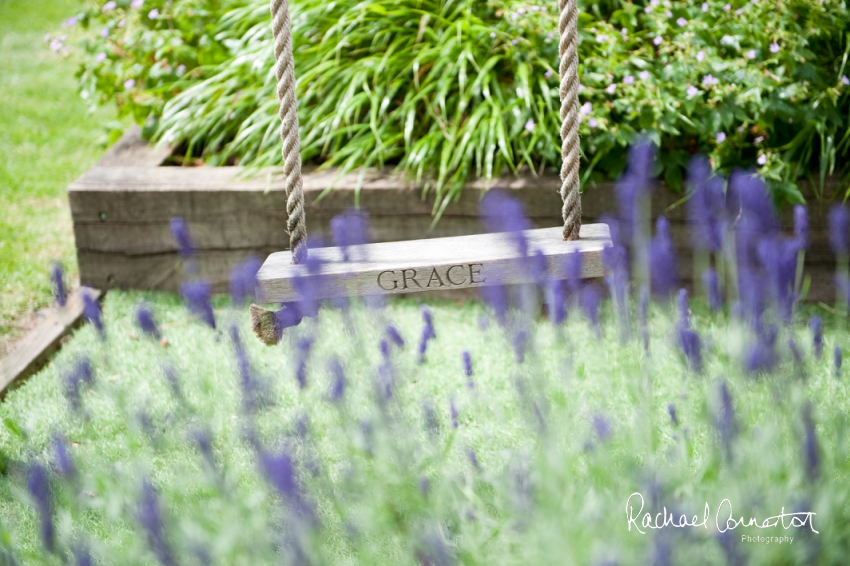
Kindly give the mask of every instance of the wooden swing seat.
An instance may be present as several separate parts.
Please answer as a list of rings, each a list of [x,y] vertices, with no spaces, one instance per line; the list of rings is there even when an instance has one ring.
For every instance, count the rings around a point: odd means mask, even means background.
[[[535,281],[527,260],[518,255],[516,244],[506,232],[463,236],[369,244],[347,248],[349,261],[344,261],[343,251],[340,247],[310,248],[310,258],[321,263],[321,270],[310,289],[316,299],[338,297],[403,294],[421,291],[459,289],[495,284],[515,284]],[[582,254],[582,278],[603,277],[602,249],[611,242],[608,224],[581,225],[579,241],[562,241],[563,227],[536,229],[524,232],[531,253],[538,249],[546,259],[547,271],[551,278],[566,279],[566,256],[577,250]],[[271,253],[257,274],[259,300],[266,302],[292,302],[299,299],[295,281],[311,276],[305,264],[293,264],[291,251]]]

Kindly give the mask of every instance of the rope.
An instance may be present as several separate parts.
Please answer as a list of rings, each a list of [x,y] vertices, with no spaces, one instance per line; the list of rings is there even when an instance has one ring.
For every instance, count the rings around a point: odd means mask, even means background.
[[[579,171],[580,149],[579,151],[578,76],[577,26],[577,7],[576,0],[559,0],[560,16],[559,24],[560,40],[559,46],[560,60],[559,72],[561,81],[560,86],[561,114],[562,162],[561,175],[562,185],[560,191],[563,203],[562,215],[564,220],[563,236],[565,240],[578,240],[581,223],[581,205]]]
[[[288,227],[293,264],[303,263],[308,256],[306,225],[301,165],[299,127],[295,89],[294,63],[288,0],[272,0],[271,7],[275,45],[277,92],[280,103],[279,115],[282,125],[281,130],[284,180],[287,197]]]

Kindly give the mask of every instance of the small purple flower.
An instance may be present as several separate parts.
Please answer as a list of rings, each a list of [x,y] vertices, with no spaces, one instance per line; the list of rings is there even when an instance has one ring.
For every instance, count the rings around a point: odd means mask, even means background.
[[[139,8],[143,6],[144,2],[144,0],[132,0],[131,5],[130,3],[131,8]]]
[[[164,566],[176,566],[177,563],[166,537],[166,529],[163,522],[162,511],[158,495],[150,481],[144,479],[142,487],[142,498],[137,511],[137,518],[146,532],[149,544],[157,558]]]
[[[843,352],[839,346],[835,346],[834,351],[834,373],[836,378],[840,378],[843,358]]]
[[[39,515],[41,528],[41,535],[42,541],[46,550],[52,554],[55,550],[55,540],[51,499],[51,490],[46,469],[38,463],[34,463],[29,466],[27,482],[27,489],[34,503]]]
[[[737,15],[742,15],[743,13],[743,9],[737,9],[736,12]]]
[[[777,53],[780,51],[780,47],[778,43],[774,42],[775,43],[771,43],[769,49],[771,53]]]
[[[645,81],[649,79],[650,77],[650,73],[645,70],[638,73],[638,76],[641,80]]]
[[[581,308],[583,313],[590,321],[596,330],[598,335],[601,333],[599,322],[599,305],[601,298],[601,294],[597,286],[593,285],[588,285],[583,287],[581,294],[580,301]]]
[[[850,227],[850,215],[848,215],[848,210],[843,204],[837,204],[832,207],[828,215],[829,239],[832,250],[836,255],[840,256],[847,255],[850,250],[850,244],[848,241],[848,227]]]
[[[557,325],[562,324],[566,316],[566,306],[565,304],[566,298],[564,294],[564,286],[562,281],[556,279],[552,279],[548,281],[545,295],[547,308],[550,320]]]
[[[467,448],[467,456],[469,460],[472,465],[476,470],[480,471],[481,469],[476,453],[473,448]]]
[[[251,257],[243,263],[236,265],[231,272],[230,283],[230,293],[233,304],[237,306],[241,306],[251,297],[255,296],[257,284],[257,274],[261,266],[260,261],[256,258]]]
[[[721,308],[722,302],[720,294],[718,277],[716,271],[712,268],[708,268],[703,275],[703,280],[706,290],[709,307],[714,312],[718,311]]]
[[[604,34],[599,34],[596,39],[598,43],[603,43],[609,40],[608,36]]]
[[[759,136],[754,139],[754,144],[759,144],[764,141],[764,136]]]
[[[403,338],[397,328],[391,324],[386,325],[386,333],[392,343],[393,343],[400,348],[404,348],[405,342]]]
[[[679,17],[676,22],[680,27],[684,27],[686,26],[688,22],[685,18],[681,17]]]
[[[617,85],[614,83],[613,83],[609,85],[605,90],[608,94],[614,94]]]
[[[803,407],[802,416],[804,427],[804,440],[803,444],[807,474],[810,480],[814,481],[818,479],[820,470],[820,461],[819,448],[815,430],[815,424],[812,415],[812,405],[808,401]]]
[[[710,164],[705,158],[697,157],[692,160],[689,170],[688,187],[691,195],[687,202],[688,221],[690,225],[694,248],[716,252],[721,250],[727,223],[725,207],[726,198],[721,177],[712,175]]]
[[[434,328],[432,315],[430,311],[427,307],[423,307],[421,313],[425,324],[423,328],[420,340],[418,354],[419,352],[419,363],[421,364],[425,362],[425,356],[428,341],[432,339],[436,339],[436,336]]]
[[[95,62],[99,63],[103,63],[107,58],[107,54],[104,52],[99,52],[95,57]]]
[[[112,0],[111,0],[104,4],[102,8],[102,12],[105,12],[113,10],[117,7],[116,2]]]
[[[551,78],[553,74],[554,73],[550,70],[547,70],[544,74],[544,78],[547,79]]]
[[[757,164],[761,166],[765,165],[767,162],[767,158],[766,154],[760,154],[757,159]]]
[[[689,98],[695,96],[700,93],[700,90],[696,87],[692,85],[689,85],[686,91],[686,94]]]
[[[191,256],[194,250],[191,241],[188,228],[182,217],[173,217],[170,222],[170,229],[172,237],[177,245],[179,256],[185,259]]]
[[[630,85],[634,84],[635,80],[634,76],[630,75],[628,75],[624,77],[623,82],[625,85]]]
[[[90,362],[87,358],[79,358],[69,371],[64,374],[63,380],[65,385],[65,389],[71,408],[75,412],[79,412],[81,403],[80,394],[81,385],[85,383],[90,385],[93,384],[93,377],[92,368]]]
[[[705,86],[713,86],[719,83],[719,80],[711,75],[712,74],[708,74],[704,76],[703,75],[702,84]]]
[[[512,45],[516,46],[519,42],[519,40],[517,39],[512,39],[511,42]]]
[[[612,432],[610,422],[602,415],[596,414],[593,418],[593,426],[599,440],[602,442],[606,441],[611,435]]]
[[[716,134],[716,142],[719,144],[723,143],[726,139],[727,137],[726,133],[722,132],[720,132]]]
[[[55,433],[53,436],[54,462],[53,467],[57,474],[67,479],[72,478],[76,473],[76,468],[73,459],[69,453],[66,440],[62,435]]]
[[[211,288],[209,284],[203,281],[196,281],[194,282],[186,282],[181,285],[181,294],[188,309],[191,313],[199,318],[212,329],[216,329],[216,324],[212,307],[210,300]]]
[[[94,562],[90,553],[88,549],[81,547],[77,547],[79,548],[74,548],[73,552],[76,566],[94,566]]]
[[[678,317],[678,325],[684,328],[690,328],[690,310],[687,290],[685,288],[681,288],[677,293],[676,300],[676,305]]]
[[[496,33],[491,31],[490,36],[491,39],[495,39],[496,37]]]
[[[651,289],[653,293],[659,296],[668,296],[678,286],[678,273],[676,257],[671,235],[669,222],[662,216],[656,221],[656,235],[650,245],[650,263]]]
[[[749,50],[745,52],[745,57],[750,60],[751,60],[755,59],[757,54],[755,49]]]
[[[101,38],[107,38],[109,35],[110,31],[108,27],[103,27],[99,34]]]
[[[63,22],[63,26],[66,27],[72,27],[76,26],[78,22],[78,18],[76,17],[70,17]]]
[[[699,62],[703,62],[703,61],[705,58],[705,51],[701,50],[696,55],[696,60]]]
[[[701,11],[705,13],[707,13],[709,10],[709,6],[707,3],[703,3],[701,6]]]
[[[136,321],[142,332],[158,340],[162,337],[156,323],[150,305],[143,303],[137,307],[136,314]]]
[[[127,91],[128,90],[132,89],[136,84],[136,83],[135,79],[130,78],[132,79],[127,79],[124,83],[124,87]]]
[[[183,75],[186,71],[186,66],[182,64],[179,64],[176,70],[178,75]]]
[[[846,86],[850,85],[850,78],[849,78],[845,75],[843,75],[840,80],[842,84]]]
[[[67,294],[64,282],[64,277],[62,267],[60,263],[56,262],[51,265],[51,278],[53,286],[53,291],[55,302],[61,307],[65,307],[67,300]]]
[[[469,378],[468,385],[470,388],[474,386],[472,379],[473,371],[471,356],[469,351],[462,351],[462,363],[465,377]]]
[[[369,222],[368,217],[364,212],[356,209],[351,209],[335,217],[331,220],[330,225],[334,244],[340,248],[343,255],[343,260],[347,262],[351,261],[350,250],[351,246],[361,246],[369,243],[370,239],[368,227]]]
[[[155,20],[160,17],[160,13],[158,9],[154,8],[148,14],[148,18],[151,20]]]
[[[702,356],[701,341],[697,332],[692,329],[680,326],[677,331],[679,345],[684,354],[689,366],[697,373],[702,373]]]
[[[586,102],[580,107],[579,111],[580,115],[587,115],[591,114],[592,110],[592,105],[590,102]]]
[[[525,124],[524,127],[525,130],[530,132],[534,132],[536,127],[535,123],[533,119],[528,119]]]
[[[730,392],[726,381],[721,381],[719,388],[720,405],[718,413],[715,421],[715,425],[720,435],[722,444],[729,455],[731,452],[731,443],[737,431],[737,421],[735,415]]]
[[[100,305],[88,291],[83,291],[83,315],[84,319],[93,325],[102,341],[106,341],[106,333],[102,318],[102,310]]]
[[[335,358],[328,363],[328,367],[333,379],[328,394],[328,400],[332,402],[339,402],[343,397],[347,382],[343,367],[339,360]]]
[[[592,129],[596,129],[598,126],[598,122],[596,118],[590,118],[588,121],[588,126]]]
[[[727,3],[723,8],[724,11],[729,11],[731,8],[731,4]]]
[[[819,360],[822,356],[823,348],[823,327],[821,319],[817,316],[813,316],[808,322],[808,326],[812,332],[813,336],[813,348],[815,357]]]
[[[434,406],[431,401],[426,401],[423,405],[423,414],[425,430],[431,434],[436,436],[440,434],[441,425]]]
[[[667,408],[671,421],[674,425],[678,425],[679,423],[675,406],[674,404],[670,403]]]
[[[794,205],[793,213],[794,215],[794,238],[801,249],[807,249],[809,245],[809,226],[807,212],[807,208],[803,205]]]

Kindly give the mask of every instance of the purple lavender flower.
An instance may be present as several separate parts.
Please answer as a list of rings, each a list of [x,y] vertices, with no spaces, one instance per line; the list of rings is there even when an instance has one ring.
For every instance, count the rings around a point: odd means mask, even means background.
[[[688,219],[691,229],[694,248],[714,252],[718,252],[722,247],[724,234],[726,230],[725,198],[722,178],[718,176],[711,176],[711,168],[709,163],[705,158],[697,157],[691,161],[688,181],[690,196],[687,202]]]
[[[679,318],[678,325],[684,328],[690,328],[690,310],[687,289],[681,288],[677,293],[676,302],[677,310]]]
[[[601,298],[601,294],[597,286],[593,285],[587,285],[582,289],[580,301],[582,311],[589,320],[596,330],[598,335],[602,333],[599,324],[599,305]]]
[[[178,253],[181,258],[186,259],[192,256],[194,251],[188,229],[186,224],[182,217],[173,217],[170,222],[170,228],[171,234],[178,248]]]
[[[808,325],[812,332],[813,336],[813,348],[816,359],[820,359],[822,357],[823,347],[823,326],[821,320],[818,316],[814,316],[809,320]]]
[[[84,319],[92,324],[97,331],[99,336],[102,341],[106,341],[106,333],[102,318],[102,310],[100,305],[87,290],[83,294],[83,315]]]
[[[260,260],[253,257],[237,265],[232,269],[230,279],[230,292],[233,303],[238,307],[243,306],[247,299],[255,296],[255,292],[257,285],[257,274],[261,266]]]
[[[76,474],[76,467],[72,458],[68,451],[66,439],[60,433],[54,433],[53,437],[54,463],[53,467],[57,474],[67,479],[73,478]]]
[[[835,346],[834,351],[834,373],[836,378],[839,378],[841,375],[841,369],[843,358],[843,352],[839,346]]]
[[[430,311],[427,307],[423,307],[421,312],[425,325],[423,329],[419,345],[419,364],[424,363],[427,344],[430,339],[436,339],[436,336],[433,324],[433,319]]]
[[[210,299],[211,288],[209,284],[203,281],[197,281],[193,282],[186,282],[181,285],[181,294],[188,309],[191,313],[199,318],[212,329],[216,329],[216,324]]]
[[[416,554],[418,563],[422,566],[455,566],[458,562],[454,552],[440,527],[428,527],[423,535]]]
[[[557,325],[561,325],[566,317],[566,312],[564,290],[564,286],[562,281],[555,279],[550,279],[546,288],[546,304],[550,320]]]
[[[529,253],[528,243],[524,233],[532,227],[530,222],[525,215],[521,202],[511,197],[501,189],[493,188],[485,193],[480,206],[481,216],[487,232],[506,232],[515,245],[520,256],[524,258],[528,257]]]
[[[164,566],[176,566],[176,562],[166,536],[166,529],[163,522],[163,516],[158,494],[149,480],[144,480],[142,487],[142,497],[137,512],[137,516],[140,523],[147,535],[149,545],[160,562]]]
[[[67,300],[67,294],[64,282],[64,279],[62,267],[60,263],[56,262],[51,265],[51,278],[53,285],[54,298],[56,302],[60,307],[65,307]]]
[[[76,547],[73,551],[76,566],[94,566],[93,560],[89,550],[83,547]]]
[[[494,284],[480,287],[479,291],[484,302],[493,309],[496,319],[501,326],[505,326],[508,308],[508,296],[506,287],[502,285],[498,285]]]
[[[234,325],[229,328],[229,332],[234,348],[240,382],[240,387],[243,398],[243,408],[247,413],[257,408],[267,405],[269,394],[266,383],[254,375],[251,369],[250,364],[239,334],[238,328]]]
[[[669,222],[662,216],[656,221],[656,236],[652,241],[650,247],[650,262],[651,290],[655,295],[666,297],[678,286],[678,272],[674,246],[672,240]]]
[[[520,364],[524,363],[525,358],[525,354],[529,344],[529,338],[528,333],[524,330],[518,330],[513,334],[512,343],[514,349],[516,362]]]
[[[834,277],[834,281],[838,297],[845,305],[850,306],[850,277],[843,273],[836,273]]]
[[[458,413],[453,395],[450,399],[449,407],[450,411],[451,424],[452,428],[458,428]]]
[[[610,437],[612,432],[610,422],[602,415],[598,414],[593,416],[593,426],[599,441],[604,442]]]
[[[807,208],[803,205],[794,205],[793,213],[794,217],[794,237],[801,249],[808,249],[809,245],[809,225],[808,221]]]
[[[850,245],[848,245],[848,226],[850,226],[850,215],[848,215],[848,209],[843,205],[838,204],[833,206],[830,211],[828,216],[829,236],[830,245],[834,253],[839,256],[846,256],[850,250]]]
[[[156,323],[150,305],[143,303],[136,308],[136,321],[140,329],[143,333],[152,337],[158,340],[162,337]]]
[[[618,217],[620,234],[626,247],[640,244],[635,239],[641,236],[638,232],[640,226],[638,217],[642,201],[648,197],[652,188],[651,175],[655,154],[655,146],[646,139],[642,139],[630,147],[628,165],[626,172],[617,183],[615,187],[615,193],[618,204]]]
[[[79,412],[81,403],[80,394],[80,389],[83,383],[89,384],[93,384],[93,376],[92,369],[89,359],[84,357],[77,360],[70,370],[65,374],[63,379],[67,396],[73,412]]]
[[[719,386],[720,407],[715,421],[715,425],[720,435],[721,441],[728,455],[731,455],[731,444],[733,439],[737,432],[738,427],[730,393],[726,382],[722,380]]]
[[[258,455],[259,465],[267,480],[287,501],[294,511],[303,517],[314,519],[312,507],[307,502],[302,491],[292,455],[286,449],[277,454],[272,454],[261,451]]]
[[[335,403],[341,401],[344,395],[347,382],[343,366],[337,358],[333,358],[328,364],[328,369],[332,376],[332,381],[329,389],[327,398],[330,402]]]
[[[797,258],[799,247],[798,241],[794,239],[764,238],[757,246],[758,255],[761,265],[765,268],[771,293],[779,311],[781,319],[786,322],[790,321],[796,296],[795,289]]]
[[[674,425],[678,425],[679,423],[675,406],[674,404],[670,403],[667,408],[671,421]]]
[[[744,372],[754,375],[762,373],[769,373],[773,371],[779,362],[779,357],[775,349],[778,330],[775,326],[771,326],[767,331],[758,337],[745,356],[744,361]]]
[[[182,401],[183,397],[182,389],[178,378],[176,369],[169,363],[163,364],[163,374],[174,396],[178,399]]]
[[[689,365],[696,373],[702,373],[702,360],[701,341],[699,335],[695,330],[679,326],[677,330],[678,340],[679,345],[682,350]]]
[[[626,248],[620,245],[605,246],[602,254],[603,264],[606,270],[605,280],[615,302],[622,315],[625,311],[625,301],[629,280],[628,254]]]
[[[722,307],[722,300],[720,294],[718,277],[716,271],[712,268],[708,268],[703,274],[703,284],[705,285],[709,307],[713,313],[717,311]]]
[[[418,486],[419,490],[423,495],[427,495],[430,490],[430,481],[427,476],[420,476],[418,480]]]
[[[314,336],[303,336],[296,341],[297,353],[296,379],[301,390],[305,389],[307,385],[307,362],[313,345],[315,340]]]
[[[350,247],[355,246],[359,246],[367,244],[370,240],[368,232],[368,216],[362,211],[355,209],[351,209],[335,217],[331,220],[330,225],[334,244],[340,248],[343,255],[344,262],[351,261],[350,252]]]
[[[575,296],[580,291],[582,284],[582,255],[577,249],[574,252],[567,254],[565,261],[566,265],[565,267],[566,275],[565,283],[567,291],[571,296]],[[615,245],[619,243],[611,238]]]
[[[386,334],[395,345],[400,348],[404,348],[405,342],[399,331],[396,327],[389,323],[386,327]]]
[[[649,290],[643,285],[640,290],[638,305],[638,318],[639,332],[645,353],[649,351],[648,311],[649,303]]]
[[[192,432],[191,437],[192,440],[197,447],[205,463],[211,471],[217,469],[212,447],[212,434],[208,427],[203,427]]]
[[[467,456],[470,461],[472,465],[476,470],[480,471],[481,469],[476,453],[473,448],[467,448]]]
[[[815,424],[812,415],[812,405],[808,401],[803,407],[802,412],[802,416],[804,427],[804,450],[806,469],[807,475],[812,482],[818,480],[820,469],[820,461],[819,448],[815,430]]]
[[[27,489],[38,512],[40,520],[42,541],[46,550],[51,553],[56,550],[51,499],[51,491],[46,470],[40,463],[34,463],[29,466],[27,485]]]

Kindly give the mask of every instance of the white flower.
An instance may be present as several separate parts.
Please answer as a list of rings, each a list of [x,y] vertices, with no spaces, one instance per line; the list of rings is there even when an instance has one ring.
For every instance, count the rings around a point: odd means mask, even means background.
[[[616,84],[612,83],[605,89],[608,94],[612,94],[615,92],[616,88]]]
[[[592,104],[589,102],[585,102],[580,108],[580,114],[583,115],[589,115],[592,111]]]
[[[681,27],[685,27],[687,24],[688,23],[687,20],[682,17],[681,17],[677,19],[676,23]]]
[[[629,85],[633,85],[635,81],[634,76],[628,75],[624,77],[623,82],[624,84]]]
[[[148,17],[150,20],[154,20],[158,18],[159,18],[160,14],[159,10],[155,8],[148,13]]]
[[[752,60],[756,58],[756,50],[753,49],[746,52],[745,55],[746,58]]]
[[[649,79],[650,75],[650,74],[648,71],[644,70],[645,71],[641,71],[638,75],[641,80],[645,80]]]
[[[692,85],[690,85],[687,90],[686,93],[689,98],[695,96],[700,93],[699,89]]]
[[[701,51],[698,52],[696,56],[696,59],[698,62],[702,62],[705,58],[705,52],[701,50]]]
[[[109,0],[102,8],[102,12],[105,12],[110,11],[115,9],[117,5],[115,1]]]
[[[525,131],[534,132],[535,128],[535,123],[532,119],[528,119],[524,126]]]
[[[107,58],[107,56],[105,52],[101,52],[96,55],[95,60],[97,63],[101,63],[105,61]]]
[[[663,41],[662,37],[661,36],[657,36],[653,41],[653,43],[655,46],[659,46]]]
[[[596,119],[594,118],[590,118],[588,121],[588,125],[591,129],[595,129],[598,125],[598,123]]]
[[[709,7],[707,3],[703,3],[701,6],[702,13],[703,12],[707,12],[709,11]]]
[[[131,5],[130,3],[131,8],[139,8],[144,4],[144,0],[132,0]]]
[[[131,89],[135,86],[136,82],[135,79],[132,79],[132,78],[125,81],[124,84],[125,89]]]
[[[491,31],[490,36],[491,39],[495,39],[496,37],[496,33]]]
[[[765,154],[761,154],[757,159],[757,163],[762,166],[766,164],[767,160],[767,158]]]
[[[723,143],[726,139],[727,135],[723,132],[720,132],[716,134],[716,141],[718,144]]]
[[[780,49],[780,48],[779,44],[774,42],[775,43],[771,43],[770,48],[770,52],[773,53],[778,53]]]

